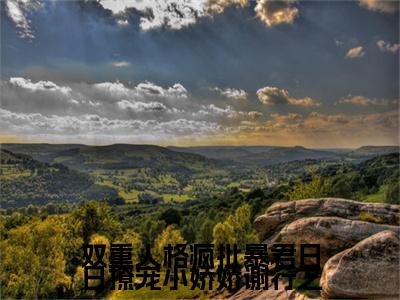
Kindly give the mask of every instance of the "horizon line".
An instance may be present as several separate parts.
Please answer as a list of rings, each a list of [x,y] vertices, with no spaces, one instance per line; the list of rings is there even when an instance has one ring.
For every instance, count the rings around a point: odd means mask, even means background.
[[[380,145],[376,145],[366,144],[356,147],[348,147],[344,146],[332,147],[309,147],[301,145],[294,145],[290,146],[286,145],[262,144],[255,144],[251,145],[245,144],[240,145],[236,144],[220,145],[197,145],[193,146],[171,145],[166,145],[146,143],[121,143],[99,144],[71,143],[59,143],[37,142],[0,142],[0,145],[20,144],[22,145],[26,144],[27,145],[76,145],[92,147],[103,147],[117,145],[147,146],[156,146],[164,148],[169,148],[173,147],[180,148],[209,148],[248,147],[273,147],[290,148],[301,147],[307,149],[356,149],[364,147],[400,147],[400,145],[386,145],[388,144]]]

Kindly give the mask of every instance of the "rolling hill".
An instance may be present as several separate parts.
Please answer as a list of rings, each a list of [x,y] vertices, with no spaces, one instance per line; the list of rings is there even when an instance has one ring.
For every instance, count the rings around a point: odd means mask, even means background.
[[[113,188],[96,186],[89,175],[79,172],[70,169],[61,164],[51,164],[40,162],[25,154],[17,154],[7,150],[1,149],[0,154],[1,161],[0,168],[0,180],[1,184],[0,195],[0,204],[2,208],[13,207],[20,207],[32,204],[38,204],[42,205],[51,202],[75,202],[87,199],[103,199],[107,197],[116,197],[117,193]]]
[[[209,146],[207,147],[169,147],[169,149],[176,151],[193,153],[203,155],[209,158],[215,159],[228,160],[237,163],[243,163],[261,166],[265,166],[285,162],[308,159],[334,158],[338,156],[337,152],[332,151],[309,149],[300,146],[290,147],[266,146],[225,146],[221,147],[217,146]]]
[[[72,144],[53,145],[49,144],[2,144],[3,148],[18,153],[27,154],[40,161],[50,163],[61,163],[73,169],[84,171],[92,171],[98,169],[119,169],[142,168],[156,168],[168,171],[179,172],[177,171],[186,172],[207,167],[218,163],[210,160],[203,156],[197,154],[177,152],[171,150],[163,147],[152,145],[144,145],[116,144],[104,146],[91,146]]]
[[[370,157],[392,153],[397,153],[400,151],[400,147],[396,146],[363,146],[361,147],[356,149],[346,154],[347,157],[354,158]]]

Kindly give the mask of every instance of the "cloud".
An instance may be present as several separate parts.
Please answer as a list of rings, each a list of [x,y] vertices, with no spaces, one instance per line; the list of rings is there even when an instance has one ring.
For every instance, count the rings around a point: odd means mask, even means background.
[[[264,114],[258,111],[251,111],[247,113],[249,117],[255,120],[261,118],[263,115]]]
[[[219,94],[227,98],[235,100],[247,100],[248,95],[246,91],[242,89],[228,88],[222,89],[218,87],[212,87],[214,88],[210,88],[210,90],[219,92]]]
[[[222,13],[227,7],[234,6],[242,8],[250,4],[250,0],[145,0],[97,0],[96,2],[104,9],[109,11],[115,20],[115,24],[120,27],[125,27],[129,25],[130,16],[133,14],[139,17],[139,26],[142,31],[156,30],[161,28],[165,28],[173,30],[180,30],[197,23],[199,19],[207,18],[211,18],[216,14]],[[298,14],[298,10],[294,5],[297,0],[284,0],[280,1],[262,0],[256,0],[255,11],[256,16],[269,27],[281,24],[289,24],[293,23]],[[6,13],[18,29],[18,35],[23,38],[33,39],[35,37],[33,27],[31,21],[28,17],[30,13],[37,9],[44,7],[47,3],[41,0],[5,0]],[[58,5],[57,1],[51,1],[52,5]]]
[[[376,11],[386,13],[394,13],[398,11],[399,9],[399,5],[398,1],[384,0],[359,0],[359,5],[373,11]]]
[[[250,1],[246,0],[208,0],[208,8],[211,12],[222,13],[226,7],[228,7],[234,5],[242,7],[244,7],[249,4],[247,3]]]
[[[332,146],[339,138],[347,142],[372,140],[385,142],[393,141],[398,129],[397,111],[391,113],[358,115],[354,114],[325,114],[314,112],[307,114],[294,111],[284,114],[267,115],[262,104],[275,105],[284,104],[288,110],[298,106],[312,107],[318,105],[312,98],[292,98],[287,90],[271,87],[265,87],[256,92],[261,102],[248,111],[242,111],[235,108],[238,102],[224,106],[211,102],[211,99],[196,99],[183,85],[178,83],[165,87],[147,81],[136,84],[125,84],[121,82],[79,83],[63,83],[44,81],[35,81],[19,77],[1,82],[2,98],[2,106],[0,112],[0,124],[2,133],[21,137],[26,136],[39,141],[77,142],[82,140],[86,143],[94,142],[98,143],[119,142],[173,143],[185,140],[189,143],[198,138],[207,140],[241,142],[249,144],[270,143],[325,143]],[[349,100],[342,103],[361,103],[359,105],[376,105],[387,103],[380,100]]]
[[[297,16],[299,11],[294,5],[298,1],[294,0],[284,0],[280,1],[262,0],[258,0],[255,9],[256,15],[269,27],[281,24],[292,24]]]
[[[284,89],[280,89],[276,87],[264,87],[256,91],[256,93],[260,102],[266,105],[286,105],[309,106],[319,106],[321,105],[311,98],[308,97],[304,98],[296,98],[290,97],[289,92]]]
[[[247,6],[250,2],[249,0],[185,0],[181,1],[177,0],[148,0],[144,1],[136,0],[123,0],[119,1],[109,0],[99,0],[99,4],[105,9],[110,10],[117,20],[117,24],[121,26],[128,26],[128,20],[126,19],[127,11],[133,9],[140,13],[140,30],[147,31],[164,27],[173,30],[179,30],[194,24],[201,18],[212,18],[213,15],[222,13],[227,7],[234,6],[243,7]],[[298,9],[294,5],[298,0],[283,0],[279,1],[263,0],[256,0],[255,14],[259,18],[269,27],[281,24],[292,24],[298,14]]]
[[[193,113],[194,116],[200,116],[202,117],[206,116],[217,117],[221,117],[232,118],[237,116],[237,112],[234,110],[232,106],[228,106],[224,108],[221,108],[213,104],[208,104],[210,105],[202,105],[200,110],[196,112]]]
[[[105,92],[115,97],[122,97],[126,98],[133,97],[137,97],[144,98],[142,97],[163,98],[175,100],[184,99],[188,98],[188,92],[184,86],[179,83],[175,83],[174,85],[167,88],[164,88],[149,81],[146,81],[138,84],[134,87],[127,87],[122,83],[118,81],[114,82],[108,82],[98,83],[94,84],[94,87],[99,90]]]
[[[33,138],[36,136],[42,137],[55,138],[61,140],[70,137],[83,136],[84,138],[97,137],[101,137],[105,141],[114,141],[117,136],[125,140],[147,141],[157,143],[173,138],[180,137],[192,137],[216,134],[222,129],[216,122],[199,121],[184,119],[171,120],[163,122],[156,120],[131,120],[111,119],[94,114],[87,114],[76,116],[44,115],[40,113],[16,113],[4,109],[0,109],[0,123],[2,128],[6,128],[13,133],[19,133],[28,134]]]
[[[128,26],[129,25],[129,21],[125,19],[118,19],[117,22],[118,25],[122,27]]]
[[[165,27],[172,29],[178,30],[196,23],[198,18],[207,16],[207,0],[187,0],[183,1],[173,0],[145,0],[147,1],[129,0],[116,1],[110,0],[100,0],[99,3],[106,9],[110,10],[113,14],[121,17],[129,9],[133,8],[141,13],[140,22],[140,28],[144,31]]]
[[[188,92],[184,86],[178,83],[168,87],[163,87],[147,81],[139,83],[136,85],[127,85],[118,81],[113,82],[87,83],[71,83],[67,86],[58,84],[51,81],[39,81],[35,82],[30,79],[19,77],[13,77],[6,81],[1,82],[1,86],[3,94],[2,107],[21,112],[42,112],[48,114],[57,114],[61,112],[73,114],[93,113],[93,112],[108,116],[116,117],[122,113],[124,117],[149,118],[151,113],[157,113],[157,117],[162,118],[168,118],[167,114],[173,114],[177,115],[183,111],[177,107],[188,109],[189,116],[193,112],[201,107],[197,104],[189,102],[185,103],[189,96]]]
[[[378,48],[383,52],[389,52],[393,54],[396,54],[400,49],[400,44],[392,44],[383,40],[379,40],[377,43]]]
[[[13,85],[33,92],[38,91],[43,91],[60,92],[63,94],[68,94],[72,91],[70,87],[60,86],[50,81],[39,81],[35,83],[30,80],[31,79],[27,79],[20,77],[13,77],[8,81]]]
[[[119,1],[113,0],[99,0],[99,4],[105,8],[106,9],[111,11],[115,15],[124,13],[126,9],[132,8],[136,8],[137,2],[139,1],[133,0],[117,0]]]
[[[122,109],[130,109],[136,112],[144,112],[153,111],[157,112],[166,111],[168,110],[166,106],[163,104],[159,102],[149,102],[149,103],[133,101],[123,100],[120,101],[116,104]]]
[[[100,91],[105,92],[116,97],[127,97],[130,91],[124,84],[118,81],[114,82],[107,82],[97,83],[93,85],[95,89],[97,89]]]
[[[5,3],[6,12],[8,16],[12,21],[15,25],[18,30],[17,35],[22,38],[32,39],[35,37],[34,32],[31,26],[31,22],[28,18],[27,15],[29,11],[40,8],[44,5],[38,1],[30,0],[6,0]]]
[[[290,113],[286,114],[271,114],[271,117],[275,120],[273,121],[278,122],[280,123],[285,122],[289,123],[303,120],[303,116],[297,113]]]
[[[371,99],[361,96],[352,96],[350,95],[346,98],[342,99],[337,102],[340,104],[351,104],[359,106],[363,106],[380,105],[385,106],[395,104],[399,102],[397,100],[377,99]]]
[[[74,134],[83,138],[90,137],[104,142],[113,139],[117,141],[124,141],[129,138],[156,143],[160,143],[161,139],[188,138],[206,134],[210,135],[219,134],[228,124],[235,125],[242,121],[257,120],[262,116],[262,112],[252,111],[248,112],[240,111],[229,105],[224,107],[218,106],[213,103],[206,104],[198,103],[197,99],[193,98],[184,86],[178,83],[168,87],[163,87],[149,81],[141,82],[136,85],[126,84],[118,81],[112,82],[88,83],[71,83],[67,86],[48,81],[39,81],[35,82],[26,78],[11,78],[10,80],[1,82],[2,93],[3,98],[0,124],[3,132],[40,139],[46,139],[51,135],[51,141],[60,140],[64,138],[73,139]]]
[[[272,114],[271,119],[261,123],[253,124],[249,123],[245,126],[230,129],[235,132],[235,138],[245,140],[249,143],[264,143],[269,144],[292,145],[300,144],[312,147],[330,147],[334,146],[353,147],[359,147],[360,145],[383,144],[398,144],[398,136],[399,116],[397,110],[392,112],[365,114],[325,114],[316,112],[312,112],[307,115],[302,115],[297,113],[277,114]]]
[[[358,46],[360,47],[357,47],[349,49],[345,57],[347,59],[360,58],[364,56],[365,54],[365,52],[362,46]]]
[[[130,66],[130,63],[126,61],[114,61],[113,63],[112,61],[112,66],[118,68],[126,67]]]
[[[140,83],[136,86],[135,90],[142,93],[164,97],[180,99],[184,99],[188,97],[188,93],[186,89],[182,84],[178,83],[176,83],[172,86],[165,89],[151,82],[147,81],[146,82]]]

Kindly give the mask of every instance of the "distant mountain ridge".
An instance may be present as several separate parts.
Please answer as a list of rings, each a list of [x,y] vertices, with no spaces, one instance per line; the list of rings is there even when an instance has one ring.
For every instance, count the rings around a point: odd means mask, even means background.
[[[315,159],[323,159],[336,157],[340,154],[338,152],[328,150],[310,149],[300,146],[289,147],[273,146],[207,146],[203,147],[167,147],[170,149],[175,151],[195,153],[206,156],[206,157],[215,159],[230,160],[239,163],[259,164],[263,166],[268,165],[296,160]]]
[[[132,167],[144,167],[148,166],[164,168],[186,167],[190,164],[197,167],[203,167],[208,164],[216,165],[217,161],[233,162],[239,164],[247,164],[264,166],[292,161],[310,159],[362,159],[378,155],[399,152],[399,146],[363,146],[354,150],[332,149],[313,149],[300,146],[287,147],[279,146],[215,146],[181,147],[170,146],[164,147],[153,145],[131,144],[115,144],[104,146],[91,146],[80,144],[1,144],[2,148],[18,153],[27,154],[40,161],[50,163],[60,162],[74,169],[91,169],[96,167],[97,162],[103,166],[128,168]]]

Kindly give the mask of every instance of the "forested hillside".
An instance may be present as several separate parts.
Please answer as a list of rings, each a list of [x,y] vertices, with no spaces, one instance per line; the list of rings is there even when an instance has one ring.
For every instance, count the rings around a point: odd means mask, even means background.
[[[257,242],[252,223],[257,216],[264,213],[266,208],[278,201],[326,197],[348,198],[356,200],[399,204],[399,152],[353,159],[335,159],[329,158],[297,160],[272,165],[260,166],[222,162],[195,154],[180,153],[160,147],[115,145],[103,147],[73,146],[73,148],[45,145],[42,155],[39,150],[40,146],[19,148],[25,153],[30,152],[42,162],[26,154],[19,154],[1,149],[1,191],[0,240],[2,298],[103,298],[108,291],[93,292],[83,290],[82,247],[83,242],[100,243],[123,242],[132,243],[137,251],[134,257],[134,264],[143,258],[144,244],[152,245],[155,259],[161,262],[164,245],[180,243],[191,243],[237,244],[243,250],[246,243]],[[115,293],[106,295],[115,298],[137,297],[151,299],[158,296],[145,288],[139,291]],[[184,288],[168,294],[172,298],[193,298],[205,296],[203,291]],[[376,222],[380,221],[369,214],[362,214],[359,219]],[[23,264],[27,256],[32,262]]]
[[[30,204],[37,205],[42,205],[51,202],[61,202],[66,203],[82,201],[86,199],[102,199],[113,196],[116,197],[116,191],[111,188],[96,186],[89,175],[77,171],[71,170],[62,164],[57,163],[53,164],[43,163],[33,159],[29,155],[18,154],[2,149],[0,154],[1,160],[0,179],[1,183],[0,198],[0,203],[3,208],[12,207],[22,207]]]

